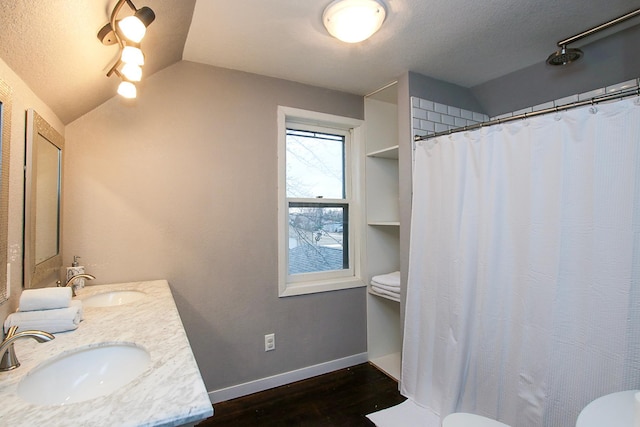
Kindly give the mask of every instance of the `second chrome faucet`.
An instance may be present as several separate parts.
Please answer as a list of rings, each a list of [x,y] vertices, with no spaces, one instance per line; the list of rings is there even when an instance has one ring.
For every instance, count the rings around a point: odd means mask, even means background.
[[[79,274],[71,277],[63,286],[61,282],[62,281],[57,281],[57,286],[60,287],[67,287],[71,286],[72,288],[72,295],[76,297],[76,291],[74,286],[73,285],[76,279],[84,278],[88,280],[92,280],[95,279],[95,276],[88,274],[82,273],[84,274]]]

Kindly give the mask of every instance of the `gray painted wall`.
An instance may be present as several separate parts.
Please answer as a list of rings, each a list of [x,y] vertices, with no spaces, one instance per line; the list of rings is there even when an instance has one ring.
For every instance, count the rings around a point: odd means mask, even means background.
[[[539,63],[472,88],[470,89],[482,106],[486,115],[495,116],[533,106],[572,95],[615,84],[640,77],[640,56],[637,51],[640,44],[640,24],[583,46],[578,43],[569,47],[580,47],[585,54],[580,60],[566,66],[548,66],[543,57]],[[555,46],[550,46],[549,55],[553,52]],[[504,55],[508,55],[508,47]]]
[[[478,101],[473,93],[467,88],[410,71],[405,77],[408,81],[409,104],[410,106],[410,97],[414,96],[443,104],[457,107],[476,112],[484,112],[483,106]]]
[[[366,304],[364,288],[278,299],[277,270],[277,139],[276,106],[282,105],[362,119],[365,107],[362,97],[261,76],[182,61],[146,79],[137,100],[131,105],[116,97],[66,127],[66,140],[64,236],[65,260],[69,264],[73,255],[81,255],[87,271],[96,275],[98,284],[162,278],[168,279],[205,383],[210,391],[360,353],[366,352]],[[276,333],[276,351],[264,352],[264,334]]]

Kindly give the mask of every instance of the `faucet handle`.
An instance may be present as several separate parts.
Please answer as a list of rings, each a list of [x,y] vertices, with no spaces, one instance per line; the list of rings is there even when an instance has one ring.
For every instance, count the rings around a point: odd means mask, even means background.
[[[0,359],[0,371],[12,370],[20,366],[20,362],[18,360],[15,352],[13,343],[11,343]],[[15,325],[10,327],[5,336],[4,341],[13,337],[19,327]]]
[[[18,326],[16,325],[10,327],[5,336],[5,339],[10,338],[15,335],[16,332],[18,328]]]

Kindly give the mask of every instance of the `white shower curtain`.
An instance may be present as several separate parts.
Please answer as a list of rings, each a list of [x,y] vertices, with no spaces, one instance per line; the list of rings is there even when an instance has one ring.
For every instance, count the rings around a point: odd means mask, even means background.
[[[573,427],[581,409],[600,395],[627,389],[640,389],[640,101],[628,100],[575,109],[428,140],[416,147],[415,158],[410,256],[405,321],[401,393],[442,418],[452,412],[469,412],[497,419],[515,427]]]

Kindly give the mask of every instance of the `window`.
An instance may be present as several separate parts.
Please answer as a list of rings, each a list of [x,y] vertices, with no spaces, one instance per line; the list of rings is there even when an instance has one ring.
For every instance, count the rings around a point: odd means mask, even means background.
[[[323,114],[280,107],[278,124],[279,132],[279,296],[286,296],[363,286],[360,276],[360,228],[359,153],[360,121]]]

